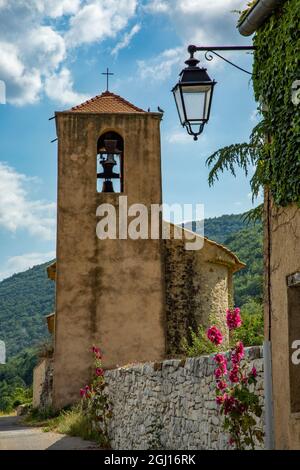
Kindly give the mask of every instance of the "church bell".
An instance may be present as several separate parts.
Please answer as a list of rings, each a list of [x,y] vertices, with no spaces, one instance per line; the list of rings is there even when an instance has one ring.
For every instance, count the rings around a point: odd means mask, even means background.
[[[104,140],[104,148],[100,149],[98,153],[99,153],[99,161],[103,168],[103,172],[97,174],[97,177],[104,179],[103,183],[102,192],[114,192],[113,184],[112,179],[120,179],[120,174],[113,171],[113,169],[117,164],[115,157],[123,153],[117,149],[117,140]]]

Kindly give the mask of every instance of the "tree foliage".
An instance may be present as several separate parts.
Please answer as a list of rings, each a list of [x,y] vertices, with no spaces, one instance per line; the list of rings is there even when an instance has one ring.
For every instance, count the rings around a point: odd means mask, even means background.
[[[33,348],[29,348],[24,350],[20,353],[11,359],[4,365],[0,365],[0,411],[8,412],[13,410],[17,405],[30,402],[32,394],[31,386],[32,382],[32,375],[33,369],[37,363],[38,359],[37,354],[37,350]]]
[[[268,187],[276,205],[283,206],[293,203],[300,205],[300,111],[299,99],[300,39],[299,33],[300,23],[300,15],[299,0],[290,0],[283,3],[255,34],[254,41],[255,49],[254,54],[253,83],[256,101],[260,103],[260,109],[263,120],[253,129],[248,143],[233,144],[218,150],[207,159],[207,164],[211,169],[209,175],[209,184],[213,185],[223,171],[228,170],[235,176],[237,168],[243,169],[247,177],[251,165],[255,167],[255,172],[250,182],[254,200],[262,187]]]
[[[279,206],[285,206],[291,203],[300,203],[300,99],[299,85],[300,55],[300,0],[290,0],[282,3],[277,10],[259,29],[254,37],[254,45],[256,49],[254,53],[253,84],[256,100],[263,104],[262,109],[263,118],[268,124],[267,132],[270,136],[270,141],[267,158],[261,158],[262,165],[260,178],[264,180],[268,186],[275,202]]]
[[[253,201],[255,199],[268,181],[265,174],[266,162],[268,161],[269,149],[269,144],[266,139],[268,132],[266,120],[263,120],[253,128],[250,136],[249,143],[233,144],[219,149],[206,159],[206,163],[210,170],[208,178],[209,185],[212,186],[219,178],[221,172],[228,171],[236,178],[236,168],[241,169],[247,177],[250,169],[254,167],[255,171],[250,181]]]

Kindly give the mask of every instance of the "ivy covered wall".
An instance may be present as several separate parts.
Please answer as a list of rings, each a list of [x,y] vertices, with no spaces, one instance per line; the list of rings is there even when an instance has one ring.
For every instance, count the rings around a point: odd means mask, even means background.
[[[258,162],[260,176],[263,183],[268,185],[276,204],[282,206],[295,202],[300,205],[300,34],[300,0],[287,0],[274,13],[255,34],[254,43],[257,49],[254,54],[253,82],[256,100],[263,103],[263,113],[268,133],[271,137],[268,150]]]

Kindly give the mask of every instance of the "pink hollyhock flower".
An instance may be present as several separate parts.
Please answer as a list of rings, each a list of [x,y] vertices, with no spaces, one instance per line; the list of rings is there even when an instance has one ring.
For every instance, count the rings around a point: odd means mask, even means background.
[[[247,384],[248,382],[248,378],[245,376],[243,376],[242,381],[243,384]]]
[[[234,409],[236,408],[236,399],[233,397],[229,395],[225,394],[224,397],[224,411],[225,415],[229,413]]]
[[[226,363],[222,363],[224,364],[220,364],[219,368],[222,370],[224,376],[225,375],[227,374],[227,367]]]
[[[236,346],[232,354],[231,355],[231,359],[233,364],[239,364],[240,362],[243,358],[245,353],[244,352],[244,347],[242,342],[240,341],[238,342],[237,342]]]
[[[222,405],[224,401],[224,400],[223,396],[217,396],[216,398],[216,402],[218,405]]]
[[[86,392],[85,389],[80,389],[80,394],[81,398],[85,397],[86,396]]]
[[[216,368],[214,372],[215,377],[218,379],[222,377],[223,376],[223,372],[221,368]]]
[[[95,372],[98,377],[105,375],[104,374],[104,370],[101,368],[96,368]]]
[[[233,330],[241,326],[242,324],[242,320],[240,314],[240,309],[238,308],[236,308],[232,310],[231,309],[227,309],[226,314],[226,319],[229,330]]]
[[[97,347],[93,346],[91,350],[95,355],[97,359],[101,359],[102,355],[100,349]]]
[[[231,436],[228,442],[230,446],[231,446],[235,445],[235,441]]]
[[[240,414],[244,413],[248,408],[247,405],[240,403],[238,406],[238,410]]]
[[[257,376],[257,369],[254,367],[253,367],[250,373],[250,376],[254,378],[258,377]]]
[[[225,356],[224,355],[224,354],[219,353],[214,356],[214,361],[219,364],[225,364],[223,363],[227,364],[227,360]]]
[[[217,388],[222,391],[226,389],[227,387],[227,383],[223,380],[219,380],[217,384]]]
[[[229,378],[232,383],[238,383],[239,381],[239,367],[236,365],[234,365],[233,369],[230,371]]]
[[[220,345],[222,343],[223,339],[222,333],[220,332],[216,326],[213,326],[208,329],[207,334],[208,339],[214,344],[216,345]]]

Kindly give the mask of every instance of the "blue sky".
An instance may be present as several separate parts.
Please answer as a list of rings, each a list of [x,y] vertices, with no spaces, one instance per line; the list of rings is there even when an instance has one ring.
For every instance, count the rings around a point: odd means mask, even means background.
[[[162,141],[163,194],[165,203],[204,203],[206,217],[243,212],[252,207],[249,183],[240,173],[236,179],[226,173],[212,189],[207,182],[208,171],[204,162],[212,152],[225,145],[246,140],[256,122],[256,105],[249,76],[216,59],[208,63],[200,53],[199,58],[206,64],[209,75],[217,81],[210,120],[198,142],[194,142],[180,126],[171,91],[187,57],[186,48],[188,44],[207,45],[226,45],[251,44],[251,38],[242,38],[236,30],[237,15],[231,11],[245,7],[245,0],[120,0],[0,0],[0,79],[6,84],[6,104],[0,104],[0,279],[54,257],[55,241],[57,145],[49,142],[56,137],[54,121],[47,121],[54,111],[65,109],[105,90],[105,79],[101,74],[108,66],[115,73],[110,86],[111,90],[143,108],[156,111],[158,105],[165,110],[161,129]],[[235,53],[225,56],[251,71],[252,54]]]

